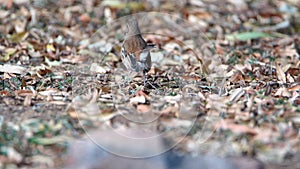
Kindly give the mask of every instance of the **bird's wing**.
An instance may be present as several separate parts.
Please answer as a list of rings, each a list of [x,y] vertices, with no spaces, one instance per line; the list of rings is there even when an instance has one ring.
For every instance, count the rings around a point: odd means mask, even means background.
[[[126,51],[122,46],[121,57],[122,55],[122,61],[125,67],[129,70],[133,70],[137,72],[139,70],[137,65],[136,56],[135,58],[134,54],[128,53]]]
[[[141,52],[140,55],[140,59],[138,63],[140,68],[145,72],[148,72],[151,68],[152,63],[151,62],[151,57],[150,52],[149,50],[145,50]]]

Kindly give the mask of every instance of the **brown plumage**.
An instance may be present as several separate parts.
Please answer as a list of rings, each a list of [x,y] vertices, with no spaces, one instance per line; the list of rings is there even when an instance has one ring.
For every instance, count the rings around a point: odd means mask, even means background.
[[[128,52],[130,53],[134,53],[138,51],[143,50],[145,47],[146,49],[147,44],[143,38],[142,38],[140,30],[136,19],[132,18],[134,19],[129,20],[127,24],[127,30],[125,38],[123,45],[124,49]]]
[[[150,50],[155,46],[152,44],[147,44],[146,42],[141,35],[137,20],[135,18],[131,18],[133,19],[128,20],[127,26],[127,30],[125,38],[122,47],[121,54],[123,63],[128,70],[137,72],[142,71],[143,75],[144,85],[145,85],[146,78],[145,80],[145,74],[150,70],[151,66],[151,59]]]

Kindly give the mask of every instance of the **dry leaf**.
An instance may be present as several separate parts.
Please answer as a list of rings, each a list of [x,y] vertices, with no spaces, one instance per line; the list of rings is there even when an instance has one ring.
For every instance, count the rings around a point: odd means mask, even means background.
[[[216,127],[220,129],[226,130],[230,130],[235,133],[240,134],[245,134],[256,135],[257,133],[256,129],[250,127],[246,125],[240,124],[236,124],[234,121],[225,119],[226,120],[222,120]]]
[[[5,90],[1,90],[3,91],[0,91],[0,96],[9,96],[11,94],[7,91]]]
[[[178,107],[172,106],[170,106],[166,108],[161,111],[160,114],[161,115],[164,117],[178,117],[179,113],[179,111]]]
[[[274,96],[287,97],[291,97],[291,93],[286,89],[288,88],[282,87],[278,89],[274,95]]]
[[[284,73],[282,69],[278,64],[276,61],[275,65],[276,63],[276,71],[278,80],[284,82],[282,83],[286,83],[287,82],[285,73]]]
[[[245,93],[244,89],[242,88],[237,88],[239,89],[235,89],[229,93],[231,93],[229,100],[229,102],[238,102],[238,101]]]
[[[130,98],[130,102],[131,104],[135,104],[142,103],[142,104],[146,103],[146,98],[142,95],[138,96],[136,96],[132,98]]]
[[[90,17],[87,13],[82,14],[80,17],[79,15],[79,20],[82,22],[90,22],[91,18]]]
[[[6,64],[4,65],[0,65],[0,72],[12,73],[19,74],[23,74],[25,71],[27,69],[21,66],[19,66]]]
[[[33,96],[34,95],[32,91],[30,90],[17,90],[13,93],[15,93],[15,95],[20,96]]]
[[[107,72],[106,69],[105,69],[101,66],[100,66],[96,63],[92,63],[91,68],[90,66],[90,71],[102,74],[105,74]]]
[[[148,105],[143,104],[139,104],[138,106],[137,104],[137,111],[143,113],[149,112],[151,109],[149,108],[152,108]]]
[[[26,106],[30,106],[31,104],[32,96],[31,95],[27,95],[24,100],[23,105]]]

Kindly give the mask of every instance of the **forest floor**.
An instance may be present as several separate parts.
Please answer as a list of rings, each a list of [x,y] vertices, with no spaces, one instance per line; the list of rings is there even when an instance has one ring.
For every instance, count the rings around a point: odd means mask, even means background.
[[[0,168],[54,168],[63,164],[70,141],[83,137],[88,130],[111,128],[141,128],[154,130],[159,133],[163,133],[165,138],[182,153],[191,154],[204,154],[222,156],[245,156],[258,159],[265,163],[284,163],[300,151],[300,19],[300,0],[294,0],[208,0],[166,1],[132,2],[97,0],[68,0],[64,1],[48,0],[0,0]],[[127,71],[122,64],[120,53],[126,30],[126,21],[132,17],[137,18],[143,38],[157,46],[151,51],[152,61],[152,69],[146,74],[147,82],[145,86],[141,74]]]

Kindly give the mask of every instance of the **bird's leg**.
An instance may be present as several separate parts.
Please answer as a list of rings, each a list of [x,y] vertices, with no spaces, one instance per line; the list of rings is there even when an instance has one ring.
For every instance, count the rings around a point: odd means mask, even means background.
[[[146,83],[148,83],[152,88],[157,89],[156,87],[149,82],[147,82],[146,74],[145,70],[144,72],[143,70],[143,74],[144,88],[146,85]]]
[[[144,88],[146,85],[146,72],[144,70],[142,74],[143,74],[143,76]]]

